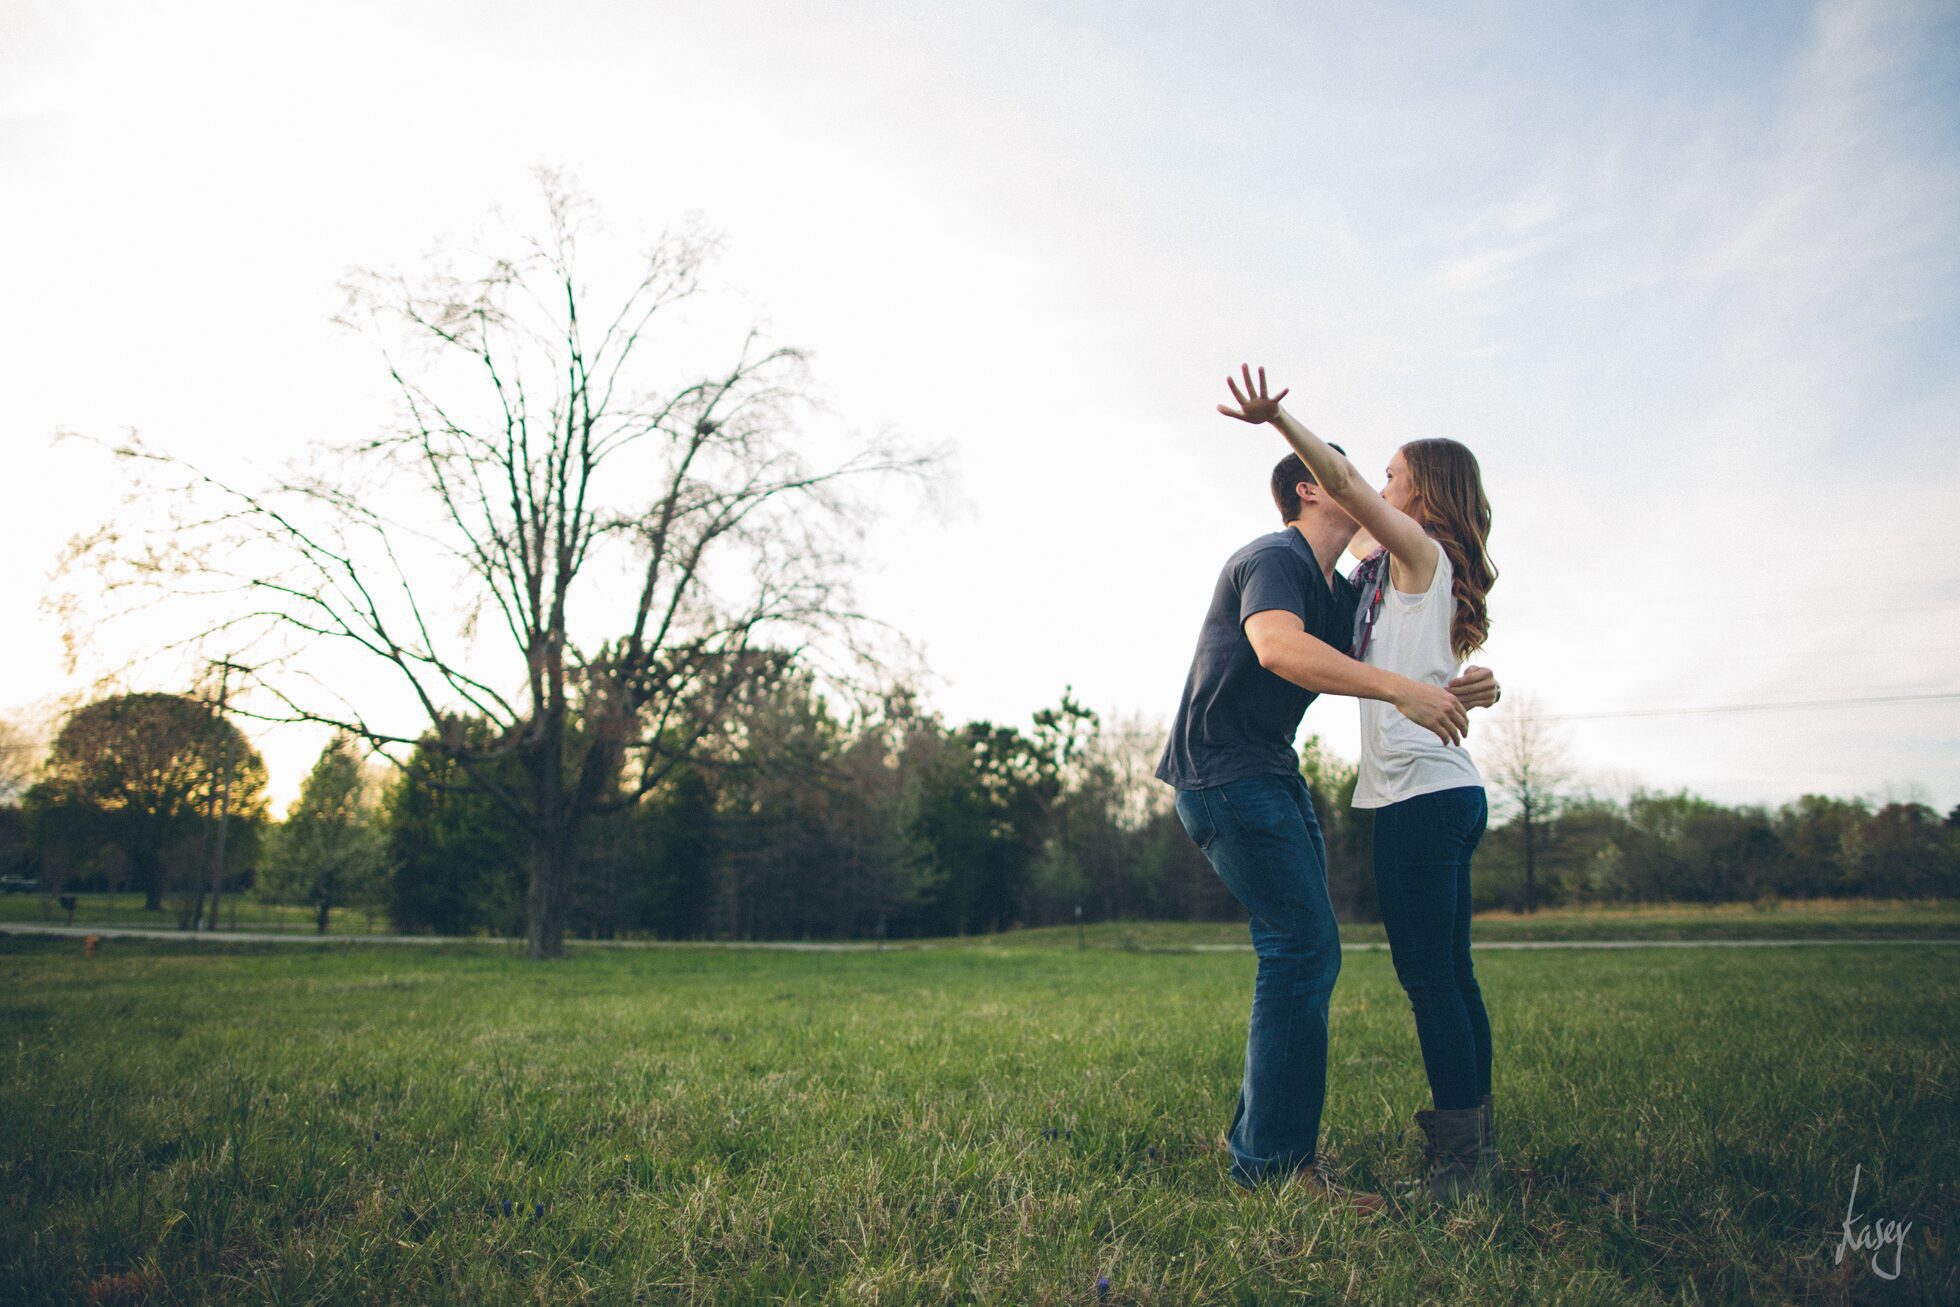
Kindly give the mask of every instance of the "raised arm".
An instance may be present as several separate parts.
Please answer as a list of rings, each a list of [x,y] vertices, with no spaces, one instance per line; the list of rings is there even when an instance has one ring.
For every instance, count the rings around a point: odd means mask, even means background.
[[[1313,692],[1373,699],[1389,703],[1411,721],[1437,735],[1446,744],[1460,744],[1468,728],[1467,708],[1452,691],[1356,661],[1306,632],[1299,615],[1283,610],[1264,610],[1245,618],[1244,630],[1262,667]]]
[[[1221,414],[1255,425],[1271,424],[1277,428],[1311,471],[1322,490],[1332,498],[1369,534],[1390,552],[1395,588],[1409,594],[1425,592],[1432,580],[1440,548],[1414,519],[1385,502],[1377,491],[1361,478],[1349,459],[1308,430],[1279,405],[1290,389],[1269,397],[1264,369],[1259,368],[1256,389],[1251,368],[1243,364],[1244,392],[1236,379],[1226,379],[1238,409],[1219,404]]]

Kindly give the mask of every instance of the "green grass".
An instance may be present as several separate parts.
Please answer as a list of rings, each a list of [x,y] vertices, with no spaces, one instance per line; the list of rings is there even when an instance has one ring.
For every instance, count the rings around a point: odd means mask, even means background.
[[[140,1277],[157,1301],[1089,1303],[1106,1275],[1112,1303],[1456,1302],[1953,1301],[1960,1288],[1948,1223],[1960,1161],[1953,1031],[1960,1027],[1960,960],[1946,947],[1486,954],[1478,961],[1496,1025],[1506,1152],[1544,1172],[1541,1183],[1447,1215],[1408,1208],[1368,1223],[1281,1191],[1244,1195],[1228,1184],[1222,1138],[1239,1075],[1252,957],[993,947],[812,955],[690,950],[581,951],[563,963],[532,965],[499,948],[302,950],[111,941],[89,962],[75,941],[0,940],[0,1033],[7,1041],[0,1137],[0,1299],[70,1303],[114,1274]],[[1413,1174],[1418,1156],[1402,1132],[1425,1095],[1408,1012],[1385,954],[1350,954],[1337,995],[1325,1149],[1353,1183],[1385,1188]],[[1863,1165],[1860,1213],[1914,1221],[1896,1285],[1831,1257],[1855,1165]]]
[[[1715,904],[1636,904],[1546,909],[1530,915],[1492,911],[1475,917],[1473,939],[1480,942],[1738,939],[1831,939],[1960,938],[1960,903],[1949,900],[1785,900],[1759,903]],[[1076,947],[1163,950],[1187,949],[1196,946],[1247,945],[1249,936],[1243,922],[1125,922],[1048,927],[989,936],[984,942],[1018,946]],[[1382,943],[1386,937],[1379,923],[1342,922],[1343,941],[1354,943]]]

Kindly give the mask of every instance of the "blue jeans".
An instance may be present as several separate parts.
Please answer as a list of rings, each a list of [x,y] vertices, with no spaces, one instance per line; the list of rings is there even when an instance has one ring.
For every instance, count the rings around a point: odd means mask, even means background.
[[[1374,828],[1374,875],[1396,974],[1410,1001],[1434,1107],[1440,1110],[1474,1108],[1491,1088],[1491,1031],[1470,955],[1470,862],[1488,821],[1484,789],[1467,786],[1421,795],[1377,809]]]
[[[1234,1181],[1247,1186],[1314,1164],[1325,1093],[1329,1001],[1341,964],[1339,935],[1327,888],[1324,844],[1306,784],[1298,774],[1251,777],[1214,787],[1178,792],[1175,806],[1185,829],[1250,916],[1250,934],[1258,959],[1242,1082],[1228,1138]]]

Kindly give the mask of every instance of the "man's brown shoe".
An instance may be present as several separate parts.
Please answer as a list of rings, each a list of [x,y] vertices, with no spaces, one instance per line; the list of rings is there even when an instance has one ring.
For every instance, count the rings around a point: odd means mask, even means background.
[[[1385,1209],[1386,1203],[1379,1195],[1338,1185],[1322,1175],[1316,1167],[1307,1167],[1294,1172],[1291,1180],[1305,1187],[1321,1200],[1366,1216],[1377,1215]]]

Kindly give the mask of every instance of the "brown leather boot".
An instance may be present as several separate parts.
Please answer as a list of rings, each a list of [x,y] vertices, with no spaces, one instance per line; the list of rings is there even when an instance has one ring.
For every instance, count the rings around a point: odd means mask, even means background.
[[[1489,1176],[1479,1166],[1481,1142],[1481,1113],[1479,1108],[1419,1111],[1414,1118],[1425,1135],[1424,1186],[1431,1198],[1445,1205],[1451,1205],[1474,1193],[1488,1192]]]
[[[1320,1200],[1365,1216],[1376,1216],[1386,1208],[1385,1200],[1378,1195],[1337,1185],[1320,1173],[1317,1167],[1305,1167],[1293,1173],[1292,1180],[1305,1187]]]

